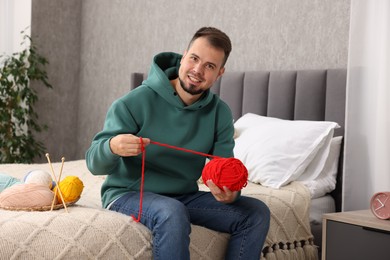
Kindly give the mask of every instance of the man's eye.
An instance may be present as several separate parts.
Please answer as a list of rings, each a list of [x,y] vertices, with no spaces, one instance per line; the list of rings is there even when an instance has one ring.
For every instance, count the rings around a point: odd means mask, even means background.
[[[206,64],[206,69],[210,70],[214,70],[215,68],[213,65],[209,64],[207,66]]]

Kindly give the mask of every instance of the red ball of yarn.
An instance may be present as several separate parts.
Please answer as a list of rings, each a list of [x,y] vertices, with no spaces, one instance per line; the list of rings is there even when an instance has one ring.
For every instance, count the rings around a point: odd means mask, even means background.
[[[239,159],[233,158],[215,158],[206,164],[202,172],[202,179],[205,185],[207,180],[212,180],[219,188],[223,190],[224,185],[232,191],[238,191],[247,185],[248,173],[247,169]]]

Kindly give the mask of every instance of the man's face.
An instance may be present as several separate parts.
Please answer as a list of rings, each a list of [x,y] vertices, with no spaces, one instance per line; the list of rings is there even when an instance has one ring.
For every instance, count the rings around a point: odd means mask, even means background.
[[[218,78],[223,74],[224,70],[222,66],[224,58],[224,51],[211,46],[205,38],[198,38],[193,42],[191,46],[184,54],[181,60],[181,65],[179,71],[179,78],[180,84],[184,91],[192,95],[198,95],[209,89]]]

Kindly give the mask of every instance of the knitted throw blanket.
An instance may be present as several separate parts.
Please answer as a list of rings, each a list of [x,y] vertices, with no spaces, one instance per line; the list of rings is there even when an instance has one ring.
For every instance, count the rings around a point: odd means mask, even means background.
[[[93,176],[86,167],[84,160],[65,162],[63,170],[63,177],[70,175],[77,175],[83,182],[85,187],[80,200],[75,205],[68,208],[68,214],[63,209],[43,212],[11,211],[0,209],[0,256],[5,259],[152,259],[152,236],[149,230],[141,224],[136,222],[129,216],[101,209],[100,190],[104,177]],[[249,182],[242,192],[243,195],[255,197],[264,201],[269,207],[271,211],[271,223],[261,259],[272,260],[317,260],[318,256],[313,241],[313,237],[310,231],[309,216],[310,197],[309,192],[304,186],[297,183],[292,183],[278,190],[268,188]],[[207,259],[212,260],[223,259],[229,238],[229,234],[219,233],[193,224],[192,228],[190,249],[191,259]],[[50,171],[48,164],[0,164],[0,173],[5,173],[20,179],[31,170],[38,169]],[[53,169],[58,172],[60,168],[60,163],[53,163]],[[200,184],[200,189],[207,190],[205,185]]]
[[[294,182],[279,189],[273,189],[251,183],[247,188],[243,189],[242,195],[258,198],[263,201],[269,206],[271,213],[271,218],[270,227],[264,247],[263,252],[265,259],[270,260],[276,259],[279,260],[310,259],[317,260],[318,256],[317,248],[314,244],[309,221],[310,194],[307,188],[298,182]]]

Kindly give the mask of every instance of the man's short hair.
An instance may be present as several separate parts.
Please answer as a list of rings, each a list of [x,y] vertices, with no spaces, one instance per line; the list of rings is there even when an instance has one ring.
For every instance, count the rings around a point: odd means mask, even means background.
[[[205,37],[212,46],[218,49],[220,49],[224,51],[225,56],[222,65],[223,68],[227,60],[232,49],[232,47],[230,39],[225,33],[218,29],[213,27],[202,27],[195,33],[190,42],[188,46],[188,50],[189,49],[195,40],[201,37]]]

